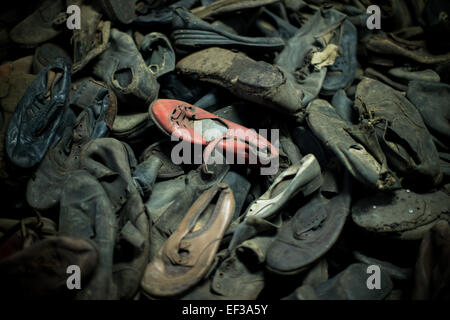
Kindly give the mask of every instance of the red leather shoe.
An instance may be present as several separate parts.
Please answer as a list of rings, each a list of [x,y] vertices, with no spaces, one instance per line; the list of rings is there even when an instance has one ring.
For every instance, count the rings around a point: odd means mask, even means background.
[[[222,151],[229,152],[241,159],[245,159],[245,164],[254,164],[262,166],[268,165],[279,155],[276,147],[263,137],[253,130],[219,117],[198,107],[179,100],[163,99],[159,99],[152,103],[149,109],[150,116],[156,125],[164,132],[169,135],[174,135],[184,141],[205,146],[203,162],[207,163],[213,150],[217,149]]]

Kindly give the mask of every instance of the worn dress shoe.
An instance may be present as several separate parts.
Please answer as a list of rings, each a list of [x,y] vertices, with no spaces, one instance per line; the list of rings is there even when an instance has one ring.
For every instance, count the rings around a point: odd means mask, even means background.
[[[362,183],[374,189],[383,190],[387,190],[399,186],[398,180],[388,168],[385,156],[377,142],[376,138],[370,127],[364,126],[350,126],[338,115],[336,111],[327,101],[316,99],[307,107],[307,119],[309,126],[313,132],[327,147],[331,149],[340,161],[352,175],[356,179]]]
[[[339,193],[330,199],[328,199],[319,193],[309,202],[298,210],[294,216],[286,223],[282,227],[275,240],[270,247],[267,254],[267,269],[278,274],[297,274],[321,258],[334,244],[337,240],[344,226],[347,217],[350,212],[350,204],[351,200],[350,189],[350,176],[346,171],[342,188]]]

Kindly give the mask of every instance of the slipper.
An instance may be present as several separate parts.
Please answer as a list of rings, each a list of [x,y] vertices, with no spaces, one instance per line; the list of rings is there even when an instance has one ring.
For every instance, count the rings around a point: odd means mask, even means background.
[[[163,245],[156,256],[147,266],[141,285],[145,292],[152,296],[173,296],[178,295],[197,284],[207,272],[213,261],[224,233],[230,222],[234,213],[234,199],[233,194],[228,186],[219,183],[203,193],[191,207],[176,230]]]
[[[297,274],[304,270],[323,257],[336,242],[343,229],[347,217],[350,212],[350,175],[346,172],[342,189],[340,193],[329,200],[320,193],[296,212],[292,219],[284,223],[275,240],[270,247],[267,253],[267,269],[275,273],[283,275],[288,275]]]

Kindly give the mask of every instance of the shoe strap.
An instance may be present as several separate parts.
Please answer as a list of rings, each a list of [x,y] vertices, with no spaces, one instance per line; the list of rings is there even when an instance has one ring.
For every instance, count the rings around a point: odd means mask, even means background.
[[[266,153],[259,150],[258,146],[246,139],[243,139],[239,137],[228,134],[224,134],[216,138],[209,143],[206,147],[204,151],[203,157],[204,163],[202,166],[202,171],[207,174],[211,174],[208,168],[208,163],[214,149],[216,149],[217,145],[221,142],[225,140],[234,140],[234,143],[241,142],[247,144],[246,153],[255,155],[257,159],[261,159],[265,161],[270,161],[271,157],[267,157]],[[265,146],[266,150],[271,148],[269,146]]]

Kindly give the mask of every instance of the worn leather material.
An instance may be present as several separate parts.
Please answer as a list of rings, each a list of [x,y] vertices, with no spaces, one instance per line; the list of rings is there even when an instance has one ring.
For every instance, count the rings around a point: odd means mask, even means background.
[[[448,101],[450,101],[450,85],[444,83],[424,81],[420,81],[416,80],[409,83],[407,93],[407,97],[419,111],[425,123],[430,131],[440,138],[443,142],[450,141],[450,109],[448,106]]]
[[[212,279],[210,286],[211,291],[228,300],[255,300],[264,288],[265,282],[264,271],[261,267],[253,266],[255,265],[248,266],[233,252],[229,257],[224,260],[218,267]]]
[[[63,137],[59,143],[54,147],[50,148],[37,169],[34,176],[29,180],[27,187],[26,198],[29,205],[34,208],[41,210],[45,210],[56,206],[59,202],[62,190],[69,173],[73,170],[80,169],[80,164],[81,154],[85,145],[91,140],[104,137],[108,132],[117,111],[117,104],[114,94],[102,83],[90,80],[86,80],[81,83],[78,89],[72,97],[70,104],[74,110],[83,110],[77,118],[73,127],[67,127]],[[51,192],[42,192],[42,190],[51,190]]]
[[[109,46],[109,42],[111,27],[111,21],[101,21],[102,15],[96,11],[95,11],[93,7],[89,5],[82,5],[80,9],[81,29],[74,29],[72,40],[74,48],[74,58],[73,56],[74,63],[71,72],[74,74],[81,70],[90,62],[106,50]]]
[[[98,256],[96,245],[88,239],[83,239],[71,237],[50,237],[50,238],[42,240],[27,248],[0,261],[0,278],[2,285],[0,292],[0,296],[4,299],[35,299],[50,298],[57,299],[72,298],[77,290],[68,290],[67,285],[68,275],[67,270],[69,266],[74,265],[80,267],[81,284],[86,283],[92,274],[97,268]]]
[[[161,76],[174,70],[175,69],[176,59],[175,53],[169,40],[164,34],[157,32],[151,32],[145,36],[140,45],[139,49],[146,64],[157,78]]]
[[[449,195],[442,191],[437,191],[429,193],[415,193],[409,190],[402,189],[389,194],[376,194],[369,198],[364,198],[356,202],[352,207],[352,217],[354,222],[359,226],[369,231],[383,234],[389,236],[404,239],[421,239],[427,230],[429,230],[438,220],[443,219],[450,221],[450,202]]]
[[[12,41],[22,45],[29,45],[34,46],[52,39],[62,32],[62,28],[54,25],[54,20],[58,14],[65,11],[65,1],[61,0],[53,1],[55,0],[47,0],[33,13],[22,21],[12,29],[9,35]]]
[[[141,285],[148,294],[158,296],[175,296],[190,288],[200,281],[211,265],[217,252],[222,237],[234,214],[235,204],[232,191],[227,185],[219,184],[205,191],[193,204],[176,230],[163,245],[156,256],[148,265]]]
[[[145,26],[166,25],[172,23],[172,15],[175,8],[180,7],[184,8],[189,9],[198,1],[196,0],[180,0],[168,6],[160,8],[157,10],[152,10],[144,15],[139,15],[134,21],[136,24]]]
[[[412,294],[412,299],[417,300],[444,300],[448,301],[450,297],[450,272],[448,266],[450,259],[450,230],[449,223],[445,221],[440,221],[430,230],[426,233],[421,243],[415,267],[414,282],[414,286]]]
[[[335,10],[327,10],[318,10],[297,32],[288,42],[284,49],[275,60],[275,64],[285,71],[289,80],[295,88],[303,92],[302,99],[302,104],[305,108],[308,103],[317,97],[323,85],[327,72],[327,68],[316,69],[311,63],[312,53],[323,51],[328,44],[332,35],[335,34],[345,20],[345,15]]]
[[[67,99],[70,88],[71,82],[69,67],[62,59],[58,59],[41,71],[28,88],[22,98],[19,102],[9,123],[6,135],[6,150],[9,157],[13,164],[23,168],[29,168],[34,166],[40,162],[44,156],[48,148],[52,146],[59,141],[63,133],[64,128],[73,124],[74,118],[67,104]],[[51,84],[50,88],[47,87],[48,78],[52,74],[57,73]]]
[[[186,174],[175,179],[159,182],[155,184],[151,195],[145,204],[152,217],[152,220],[156,228],[160,230],[162,234],[168,237],[173,233],[183,218],[183,213],[187,211],[196,199],[206,190],[221,182],[229,170],[229,165],[220,165],[212,175],[206,175],[199,169],[193,170]]]
[[[214,2],[208,6],[195,8],[192,11],[196,16],[202,19],[225,13],[242,10],[260,7],[266,5],[276,2],[276,0],[220,0]]]
[[[196,52],[184,58],[177,63],[177,68],[181,73],[196,79],[213,83],[221,86],[227,89],[238,97],[273,108],[278,111],[290,114],[294,114],[302,108],[302,92],[295,89],[293,85],[284,72],[279,68],[262,61],[257,62],[241,53],[237,53],[224,49],[214,47]]]
[[[149,258],[149,245],[150,233],[149,217],[143,204],[142,199],[132,180],[131,171],[136,163],[134,155],[129,147],[117,140],[109,138],[92,140],[83,148],[80,164],[81,170],[72,172],[68,178],[61,195],[59,224],[61,234],[86,238],[90,238],[97,244],[99,251],[99,267],[89,283],[77,295],[77,299],[132,299],[138,291],[140,281]]]
[[[301,290],[297,291],[298,300],[383,300],[392,291],[393,285],[389,276],[383,271],[380,272],[380,290],[370,290],[366,284],[368,275],[366,270],[369,266],[365,264],[356,263],[351,265],[346,269],[327,281],[319,284],[310,291],[306,290]]]
[[[263,51],[276,51],[281,50],[284,46],[284,41],[278,37],[246,37],[230,33],[220,28],[214,27],[208,23],[198,18],[187,10],[182,8],[176,8],[173,14],[172,23],[173,31],[172,35],[176,49],[184,53],[190,52],[209,47],[237,48],[241,50],[255,50],[259,52]]]
[[[131,36],[114,28],[111,31],[110,41],[111,45],[107,50],[103,52],[94,68],[94,74],[103,79],[114,91],[117,97],[121,102],[129,104],[135,103],[138,106],[145,108],[156,99],[159,89],[159,85],[140,54]],[[121,81],[122,72],[126,80]]]
[[[327,74],[324,80],[321,92],[324,94],[332,95],[337,91],[341,89],[345,89],[351,85],[356,75],[357,61],[356,52],[357,54],[357,31],[351,22],[346,19],[338,30],[335,36],[337,39],[340,50],[340,54],[336,59],[333,65],[328,67]]]
[[[189,143],[206,146],[203,155],[203,162],[210,166],[210,157],[215,149],[237,157],[239,161],[244,161],[253,165],[257,164],[268,165],[275,161],[278,156],[278,149],[262,136],[254,131],[240,125],[219,117],[207,111],[182,101],[166,99],[158,99],[149,107],[149,113],[154,122],[161,130],[167,134],[177,138],[185,143]],[[197,125],[201,126],[201,132],[197,132]]]
[[[312,153],[304,157],[297,163],[283,171],[275,180],[268,190],[255,201],[250,204],[246,212],[246,217],[254,216],[270,220],[294,197],[300,193],[305,197],[317,190],[320,186],[322,182],[322,176],[319,164]]]
[[[387,190],[398,186],[398,180],[389,169],[384,156],[372,131],[366,126],[348,126],[344,120],[336,113],[336,111],[327,101],[316,99],[307,107],[307,119],[309,126],[313,132],[326,146],[332,150],[340,161],[358,181],[372,188],[382,190]]]
[[[440,168],[439,157],[431,136],[423,121],[419,111],[400,93],[378,81],[366,78],[357,85],[355,106],[359,112],[360,119],[366,119],[374,129],[380,145],[386,155],[390,167],[403,176],[410,182],[420,181],[422,185],[435,186],[442,180],[442,172]],[[383,92],[381,99],[379,92]]]
[[[110,19],[116,22],[124,24],[128,24],[132,22],[136,17],[135,9],[137,0],[100,0],[99,3],[109,18]]]
[[[57,226],[55,222],[47,218],[41,217],[29,217],[18,220],[2,218],[0,220],[0,260],[31,246],[40,240],[48,237],[57,235]]]
[[[442,64],[450,62],[450,53],[434,55],[430,53],[424,48],[418,48],[410,49],[405,45],[397,41],[387,34],[383,32],[375,34],[370,34],[361,40],[367,48],[369,50],[376,53],[386,54],[411,59],[419,63],[424,64]]]
[[[68,65],[72,65],[72,60],[70,56],[66,53],[64,49],[57,45],[52,43],[45,43],[37,48],[34,55],[33,60],[33,73],[37,74],[48,65],[52,63],[56,58],[62,58]]]

